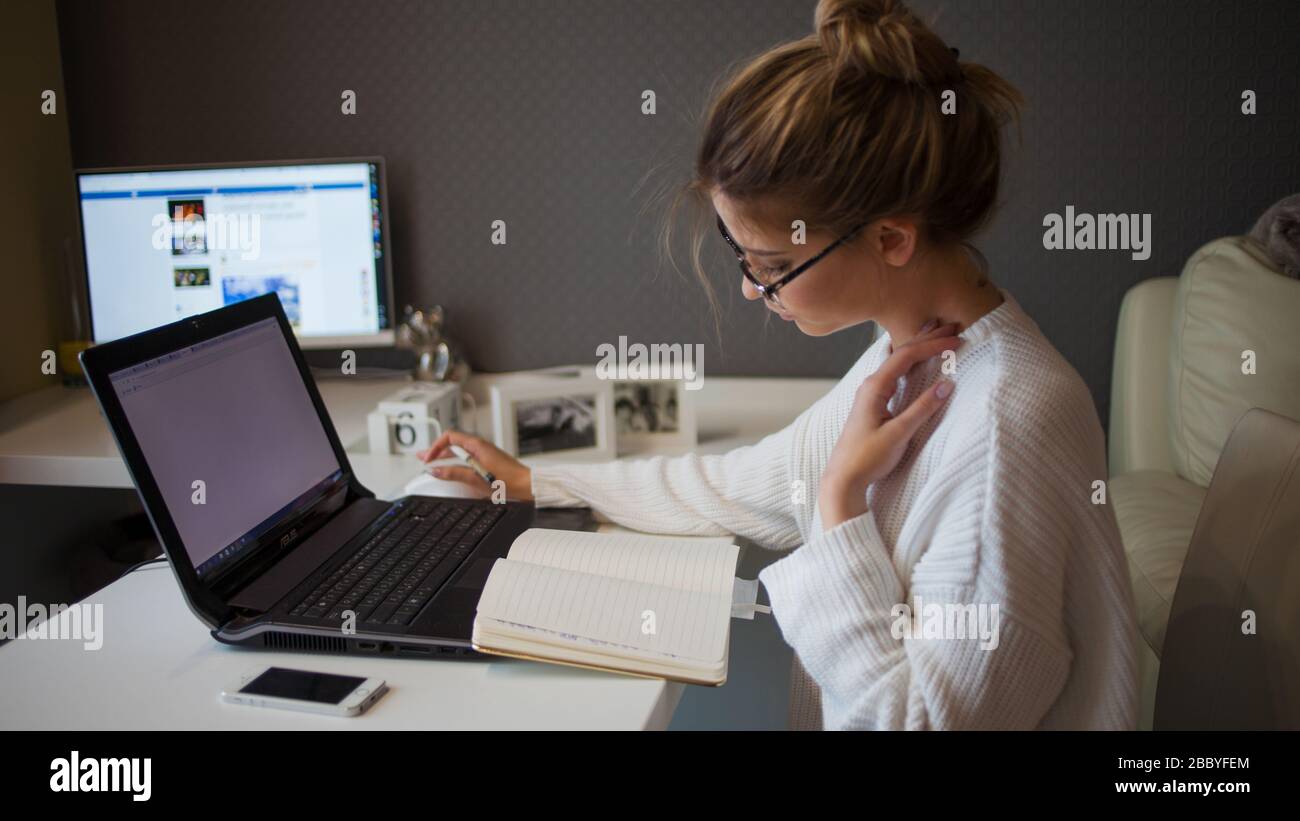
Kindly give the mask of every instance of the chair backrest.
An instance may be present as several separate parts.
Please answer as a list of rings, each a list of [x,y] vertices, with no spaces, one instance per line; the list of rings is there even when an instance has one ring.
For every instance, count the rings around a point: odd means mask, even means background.
[[[1291,418],[1300,418],[1300,280],[1289,278],[1276,269],[1262,247],[1247,237],[1226,237],[1207,244],[1191,256],[1180,276],[1174,304],[1169,353],[1169,446],[1175,472],[1186,480],[1206,488],[1233,426],[1247,410],[1260,407]]]
[[[1300,422],[1260,409],[1251,409],[1237,422],[1220,457],[1198,519],[1174,598],[1162,653],[1154,716],[1154,729],[1300,729]]]

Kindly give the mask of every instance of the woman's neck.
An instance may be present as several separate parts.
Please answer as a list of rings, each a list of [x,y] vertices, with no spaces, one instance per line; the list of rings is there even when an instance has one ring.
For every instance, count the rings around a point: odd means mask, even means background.
[[[932,253],[925,268],[909,273],[909,279],[917,285],[874,319],[890,336],[892,343],[900,344],[913,338],[928,321],[935,320],[941,325],[956,322],[958,334],[1002,304],[1004,299],[998,288],[981,271],[974,259],[961,248]]]

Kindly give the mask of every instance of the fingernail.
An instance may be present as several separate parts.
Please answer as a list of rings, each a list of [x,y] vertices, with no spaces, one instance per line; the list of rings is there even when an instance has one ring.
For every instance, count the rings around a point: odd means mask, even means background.
[[[430,471],[433,476],[441,478],[444,472],[443,468],[439,467],[435,467]]]
[[[938,326],[938,322],[937,318],[932,318],[921,328],[920,333],[925,333],[932,330]]]
[[[935,396],[940,399],[944,399],[948,397],[952,390],[954,384],[951,380],[943,379],[935,386]]]

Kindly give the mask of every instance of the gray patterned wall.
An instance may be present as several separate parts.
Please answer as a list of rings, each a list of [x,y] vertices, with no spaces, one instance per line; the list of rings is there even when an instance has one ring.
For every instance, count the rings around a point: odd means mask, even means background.
[[[65,0],[59,7],[75,163],[88,166],[380,154],[388,156],[398,300],[447,305],[453,331],[481,370],[505,370],[592,359],[598,343],[616,340],[710,343],[704,364],[708,373],[839,376],[870,338],[866,329],[812,341],[740,299],[734,266],[720,257],[715,281],[725,293],[724,349],[717,348],[698,284],[679,280],[656,262],[656,216],[640,214],[656,186],[686,173],[708,85],[728,63],[810,31],[814,0],[454,0],[387,2],[82,3]],[[1078,2],[931,0],[914,4],[966,58],[986,63],[1020,86],[1030,100],[1021,146],[1011,158],[1005,208],[982,241],[997,282],[1012,291],[1088,381],[1105,419],[1116,312],[1125,289],[1144,278],[1178,273],[1186,256],[1208,239],[1244,230],[1267,204],[1300,188],[1300,3],[1186,0]],[[1134,262],[1123,252],[1049,252],[1042,249],[1042,216],[1071,204],[1086,212],[1152,212],[1155,237],[1150,261]],[[1248,87],[1259,94],[1257,116],[1241,115],[1239,94]],[[657,116],[640,114],[640,94],[647,87],[658,94]],[[509,245],[490,245],[490,223],[507,220]],[[340,91],[358,92],[357,116],[340,114]]]

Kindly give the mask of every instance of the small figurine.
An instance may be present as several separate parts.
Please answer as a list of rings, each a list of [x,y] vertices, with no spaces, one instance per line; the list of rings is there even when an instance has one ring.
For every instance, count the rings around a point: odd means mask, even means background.
[[[448,381],[462,382],[468,378],[470,370],[468,364],[460,354],[457,345],[443,335],[445,316],[443,307],[436,305],[426,312],[408,305],[404,309],[403,320],[397,331],[398,345],[415,351],[419,357],[413,378],[418,380],[439,382]]]

